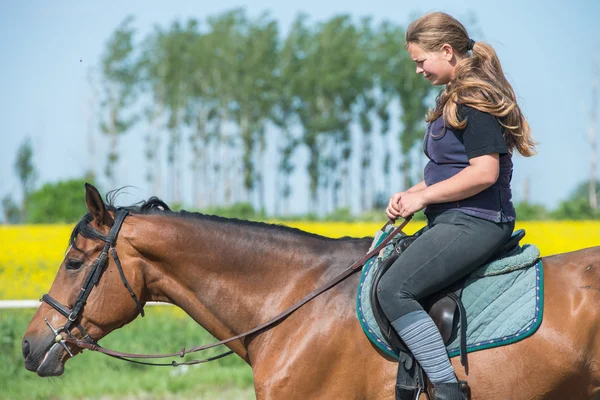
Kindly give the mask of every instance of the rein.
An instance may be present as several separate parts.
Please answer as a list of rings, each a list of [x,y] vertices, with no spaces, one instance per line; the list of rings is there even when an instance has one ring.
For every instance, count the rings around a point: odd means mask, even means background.
[[[102,272],[108,263],[108,249],[112,247],[112,256],[119,270],[122,280],[136,303],[140,312],[144,317],[143,309],[125,278],[121,265],[114,247],[118,233],[125,218],[129,213],[125,210],[118,210],[115,217],[115,222],[107,238],[100,234],[100,238],[106,242],[104,249],[96,260],[92,269],[88,275],[82,288],[73,310],[62,305],[47,294],[42,297],[42,301],[44,301],[68,318],[66,325],[57,330],[47,321],[46,322],[55,335],[55,342],[61,344],[72,357],[72,355],[65,343],[69,343],[81,348],[99,352],[118,359],[140,364],[158,366],[175,366],[205,363],[230,355],[234,351],[229,351],[219,355],[200,360],[192,360],[184,362],[158,363],[150,363],[128,359],[143,359],[177,357],[183,357],[187,354],[204,350],[229,343],[261,331],[284,319],[306,303],[339,283],[360,269],[370,258],[374,256],[394,238],[406,225],[410,220],[412,216],[408,217],[397,227],[376,247],[335,277],[310,293],[279,314],[262,324],[250,330],[235,336],[209,344],[186,349],[182,347],[178,353],[162,354],[143,354],[125,353],[103,348],[88,335],[80,324],[76,325],[85,338],[78,339],[71,335],[70,326],[76,322],[93,286],[97,284]],[[383,226],[382,230],[392,223],[391,219]],[[68,335],[64,339],[60,332],[64,332]]]

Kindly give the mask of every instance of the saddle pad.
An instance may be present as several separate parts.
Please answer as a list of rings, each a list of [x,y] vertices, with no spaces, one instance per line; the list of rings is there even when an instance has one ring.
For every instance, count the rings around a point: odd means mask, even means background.
[[[390,356],[397,358],[398,356],[383,336],[374,316],[370,299],[370,290],[372,286],[376,270],[381,264],[382,259],[387,259],[393,250],[393,244],[390,243],[381,250],[378,256],[374,256],[367,261],[363,267],[358,289],[357,302],[356,307],[359,321],[367,337],[379,348]],[[377,231],[373,242],[369,252],[382,242],[389,234],[392,230],[388,229],[387,231]]]
[[[461,298],[467,312],[467,352],[480,350],[512,343],[531,335],[541,323],[543,312],[543,269],[536,246],[525,246],[512,255],[502,259],[502,269],[512,271],[496,275],[481,277],[480,269],[490,268],[488,264],[475,271],[468,279]],[[394,249],[391,244],[382,249],[379,255],[368,260],[363,269],[358,289],[357,300],[357,312],[359,321],[367,337],[380,349],[390,356],[397,358],[398,354],[383,337],[373,314],[369,296],[375,271]],[[459,354],[458,339],[455,332],[450,339],[447,348],[450,358]],[[376,247],[390,232],[378,232],[371,248]],[[524,263],[524,250],[533,257]],[[520,269],[513,270],[512,265],[518,265]],[[514,262],[510,262],[511,257]]]
[[[513,343],[533,334],[541,324],[543,312],[543,267],[540,259],[535,265],[503,274],[481,278],[475,277],[469,277],[462,293],[461,299],[467,313],[467,352],[476,351]],[[447,348],[450,358],[459,355],[459,340],[456,331],[449,341]]]

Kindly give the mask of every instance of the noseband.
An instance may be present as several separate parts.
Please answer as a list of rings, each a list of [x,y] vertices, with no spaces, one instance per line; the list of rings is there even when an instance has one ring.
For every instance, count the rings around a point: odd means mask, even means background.
[[[119,271],[123,284],[128,290],[131,296],[135,302],[139,313],[144,317],[144,310],[126,279],[119,259],[115,248],[117,237],[124,220],[129,213],[127,210],[121,209],[116,211],[113,225],[107,236],[93,229],[88,227],[93,232],[93,236],[105,242],[104,248],[101,253],[95,261],[82,286],[73,309],[63,305],[48,294],[44,294],[41,299],[67,318],[67,321],[63,327],[58,329],[54,328],[46,318],[46,323],[55,335],[55,342],[60,343],[67,352],[72,356],[62,337],[61,332],[67,333],[67,338],[74,339],[71,335],[71,328],[74,324],[84,337],[84,341],[90,344],[95,344],[95,342],[78,321],[82,313],[83,308],[93,288],[98,282],[101,276],[108,264],[108,250],[112,249],[112,256]]]

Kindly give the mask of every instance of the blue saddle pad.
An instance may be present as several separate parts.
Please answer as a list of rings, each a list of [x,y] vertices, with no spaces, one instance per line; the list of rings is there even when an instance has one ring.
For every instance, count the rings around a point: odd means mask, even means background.
[[[525,245],[510,255],[487,264],[473,272],[467,279],[461,298],[467,312],[467,352],[470,352],[513,343],[531,335],[541,324],[543,312],[543,268],[537,247],[530,245]],[[398,354],[384,338],[375,319],[370,301],[370,292],[376,270],[381,266],[382,262],[390,256],[394,245],[390,243],[380,251],[379,255],[368,260],[363,269],[358,289],[357,300],[357,314],[362,327],[366,335],[376,346],[389,355],[397,358]],[[459,339],[456,330],[446,346],[450,357],[459,356]],[[375,247],[390,233],[386,232],[378,232],[371,248]]]

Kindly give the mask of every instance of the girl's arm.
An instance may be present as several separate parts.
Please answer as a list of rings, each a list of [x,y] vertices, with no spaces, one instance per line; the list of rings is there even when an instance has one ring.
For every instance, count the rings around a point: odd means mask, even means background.
[[[425,189],[427,186],[425,183],[425,181],[421,181],[421,182],[413,186],[405,192],[412,193],[417,192]]]
[[[445,180],[424,188],[422,192],[425,204],[431,204],[462,200],[479,193],[492,185],[497,181],[499,174],[499,154],[495,153],[477,157],[470,159],[470,165],[457,174]],[[422,184],[421,183],[415,186],[416,187]]]

